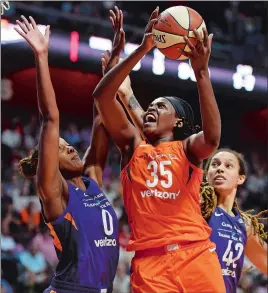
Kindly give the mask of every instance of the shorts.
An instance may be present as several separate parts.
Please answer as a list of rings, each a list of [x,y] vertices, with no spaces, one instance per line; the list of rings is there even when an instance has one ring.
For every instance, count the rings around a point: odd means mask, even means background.
[[[113,287],[112,286],[108,288],[104,289],[95,288],[91,288],[87,286],[83,286],[73,283],[56,280],[52,280],[51,285],[42,293],[81,293],[112,293],[113,289]]]
[[[133,293],[203,293],[225,293],[226,291],[219,261],[215,249],[215,244],[207,240],[202,242],[181,246],[174,244],[159,248],[137,251],[132,261],[132,269],[131,282]]]

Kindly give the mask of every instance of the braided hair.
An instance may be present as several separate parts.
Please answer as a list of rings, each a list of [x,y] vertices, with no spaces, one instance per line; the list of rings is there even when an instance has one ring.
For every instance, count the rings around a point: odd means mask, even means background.
[[[38,146],[34,148],[34,149],[30,151],[29,156],[24,158],[19,162],[20,168],[20,173],[27,178],[35,177],[38,163]]]
[[[233,205],[233,206],[241,216],[245,222],[250,222],[253,229],[254,235],[259,235],[260,243],[263,244],[263,239],[268,239],[268,232],[264,232],[264,224],[259,222],[259,220],[267,220],[268,218],[261,217],[263,214],[268,213],[268,210],[265,210],[255,215],[251,215],[254,210],[243,211],[239,208],[236,198]],[[205,180],[200,186],[201,206],[201,211],[202,215],[206,220],[210,218],[215,209],[217,205],[217,195],[216,195],[213,187],[209,185]],[[223,152],[227,152],[235,155],[238,160],[239,164],[239,175],[246,175],[246,163],[242,154],[236,152],[230,149],[219,149],[213,156],[209,158],[205,166],[204,170],[205,174],[207,173],[213,157],[216,153]]]

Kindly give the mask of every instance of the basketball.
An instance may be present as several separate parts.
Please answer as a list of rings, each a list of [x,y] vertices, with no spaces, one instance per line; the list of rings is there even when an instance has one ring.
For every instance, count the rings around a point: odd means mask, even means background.
[[[202,17],[199,13],[192,9],[188,7],[184,6],[174,6],[163,11],[159,16],[158,20],[154,26],[153,31],[154,39],[156,43],[157,48],[167,57],[178,60],[185,60],[189,58],[183,55],[178,49],[179,48],[189,53],[191,50],[182,37],[187,36],[194,46],[197,42],[193,30],[196,29],[203,39],[203,33],[202,29],[206,27],[205,23]]]

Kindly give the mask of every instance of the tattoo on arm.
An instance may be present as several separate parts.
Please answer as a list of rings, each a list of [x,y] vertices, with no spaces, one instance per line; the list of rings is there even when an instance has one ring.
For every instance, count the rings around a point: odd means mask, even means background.
[[[133,94],[129,99],[128,104],[129,109],[134,110],[137,108],[143,109],[142,108],[137,100]]]

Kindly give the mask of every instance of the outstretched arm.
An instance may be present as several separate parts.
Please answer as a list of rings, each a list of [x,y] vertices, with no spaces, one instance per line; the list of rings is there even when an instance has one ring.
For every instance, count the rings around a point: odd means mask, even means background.
[[[206,29],[203,29],[204,37],[204,41],[196,30],[194,32],[197,39],[197,45],[193,46],[189,39],[185,37],[185,40],[192,51],[191,53],[183,52],[184,55],[190,57],[191,65],[194,71],[197,83],[197,87],[198,89],[203,131],[193,135],[188,138],[187,147],[186,151],[189,155],[194,157],[199,162],[209,157],[219,146],[221,133],[221,123],[220,114],[214,94],[209,75],[208,66],[211,50],[212,39],[213,35],[212,34],[208,36]]]
[[[102,178],[108,154],[109,148],[109,136],[103,124],[100,116],[97,111],[94,104],[93,109],[93,115],[94,119],[93,126],[92,130],[91,143],[86,152],[83,159],[84,167],[84,174],[89,177],[96,181],[101,188],[103,184]]]
[[[97,86],[92,96],[95,98],[97,107],[100,112],[104,122],[104,124],[114,141],[121,150],[128,148],[132,143],[136,144],[139,136],[138,132],[128,120],[123,109],[118,102],[115,97],[119,87],[134,67],[139,61],[154,45],[153,37],[151,31],[159,10],[157,8],[152,14],[148,25],[145,34],[143,41],[139,48],[121,62],[114,67],[105,75]],[[115,59],[119,59],[120,52],[124,46],[124,41],[120,43],[120,47],[119,54],[117,50],[112,51],[111,62]],[[117,36],[123,40],[124,40],[124,32],[122,28],[122,14],[121,17],[120,26],[118,27]]]
[[[23,15],[21,23],[18,19],[16,23],[20,26],[21,30],[15,28],[16,31],[26,40],[33,50],[35,54],[36,66],[37,90],[38,105],[42,120],[41,131],[39,143],[39,152],[37,174],[37,185],[38,193],[43,202],[53,202],[53,205],[61,205],[52,209],[57,213],[57,208],[61,210],[62,204],[60,199],[62,195],[64,180],[63,180],[59,171],[59,113],[56,102],[56,99],[50,76],[48,64],[48,54],[49,42],[50,26],[46,27],[45,35],[42,35],[32,17],[30,17],[30,24],[28,21]]]
[[[134,95],[131,85],[131,81],[129,76],[127,76],[127,77],[120,86],[117,93],[119,97],[130,117],[135,126],[139,131],[141,136],[145,139],[143,132],[143,117],[144,111]],[[113,65],[109,62],[111,55],[109,51],[106,51],[106,52],[102,54],[102,65],[103,71],[105,71],[107,67],[107,65],[111,66],[115,66],[117,63]]]

